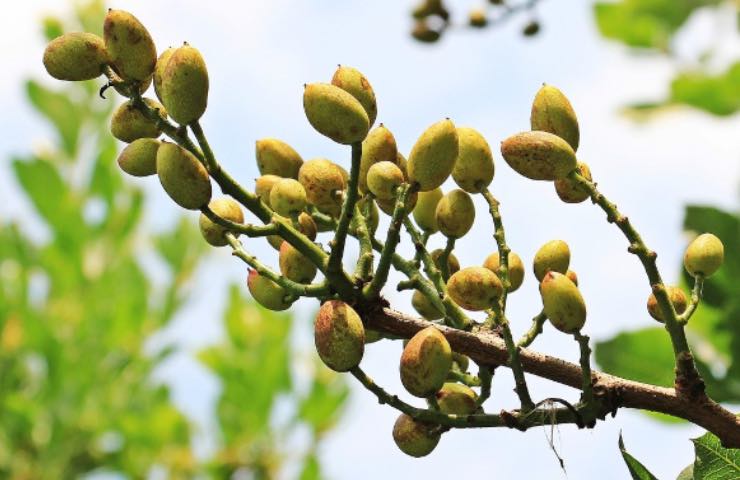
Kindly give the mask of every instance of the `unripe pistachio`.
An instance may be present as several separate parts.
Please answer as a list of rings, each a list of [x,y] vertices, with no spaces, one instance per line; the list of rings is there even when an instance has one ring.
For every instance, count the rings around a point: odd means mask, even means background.
[[[416,333],[405,346],[400,360],[400,375],[402,383],[408,392],[418,397],[426,397],[435,393],[444,383],[452,364],[452,353],[449,343],[442,333],[434,326],[430,326]]]
[[[186,150],[173,143],[163,142],[160,146],[157,153],[157,173],[161,184],[166,192],[177,204],[186,209],[196,210],[207,204],[210,200],[212,189],[208,172],[196,157]]]
[[[104,42],[114,69],[123,79],[128,80],[142,81],[147,79],[153,74],[157,58],[155,45],[148,31],[138,19],[128,12],[110,9],[107,14],[104,23]]]
[[[287,242],[283,241],[279,251],[279,265],[281,273],[287,278],[295,282],[307,284],[313,280],[317,272],[316,266],[298,250]]]
[[[422,20],[415,22],[415,23],[411,33],[414,38],[419,41],[425,43],[434,43],[438,41],[441,36],[441,32],[437,30],[430,28],[427,21]]]
[[[566,177],[577,165],[576,157],[574,151],[566,141],[551,133],[539,131],[517,133],[503,141],[501,145],[501,151],[504,158],[511,168],[526,177],[535,180],[555,180]]]
[[[556,192],[560,199],[567,203],[578,203],[582,202],[590,197],[590,192],[578,183],[568,178],[563,178],[554,181],[554,183]],[[592,180],[591,172],[587,164],[578,161],[577,166],[578,173],[586,179],[590,181]]]
[[[454,167],[459,151],[458,133],[452,121],[446,119],[432,125],[425,130],[413,146],[408,161],[408,176],[411,183],[418,183],[420,191],[429,191],[441,186],[450,175]]]
[[[471,11],[470,11],[469,15],[468,22],[471,27],[477,28],[481,28],[485,27],[488,23],[488,19],[487,19],[485,10],[481,9],[476,9]]]
[[[573,282],[564,275],[554,271],[550,271],[545,276],[540,285],[540,291],[543,302],[543,310],[547,317],[554,327],[565,333],[574,333],[582,328],[586,319],[586,308],[584,300],[580,292]]]
[[[362,152],[358,182],[360,192],[367,192],[367,174],[371,166],[382,161],[386,161],[397,162],[398,155],[396,142],[392,133],[381,123],[379,126],[370,131],[367,137],[363,142],[362,147]]]
[[[710,233],[704,233],[695,238],[686,249],[684,257],[684,265],[688,273],[694,277],[701,275],[705,277],[709,277],[715,273],[721,266],[724,260],[724,247],[722,241],[716,236]]]
[[[396,158],[396,163],[402,171],[404,175],[404,177],[408,182],[408,162],[404,155],[399,152],[398,151]]]
[[[373,89],[366,77],[357,69],[340,65],[335,72],[331,81],[332,85],[336,86],[349,93],[358,100],[364,109],[368,117],[369,125],[374,124],[377,116],[377,104],[375,94]]]
[[[401,451],[406,454],[413,457],[424,457],[432,452],[439,442],[441,435],[435,425],[420,422],[405,414],[401,414],[395,422],[393,430],[393,438],[396,444]]]
[[[546,243],[536,252],[533,263],[533,268],[536,279],[541,282],[549,271],[554,271],[563,274],[567,273],[570,260],[570,251],[567,243],[561,240],[553,240]]]
[[[175,51],[175,48],[169,47],[162,52],[157,60],[153,76],[153,81],[155,93],[157,97],[162,101],[162,85],[165,69],[170,58]]]
[[[169,57],[162,73],[160,93],[162,101],[172,118],[181,125],[186,125],[198,120],[206,110],[208,100],[209,78],[205,62],[200,52],[195,48],[185,44],[174,51]]]
[[[276,175],[267,174],[260,177],[256,179],[255,186],[255,192],[258,197],[262,200],[265,205],[270,206],[270,194],[273,187],[276,183],[282,179],[282,178]]]
[[[316,239],[317,233],[317,226],[311,215],[303,211],[298,217],[298,230],[312,241]],[[282,244],[284,240],[280,235],[269,235],[267,238],[269,244],[276,250],[280,250]]]
[[[568,269],[565,275],[577,286],[578,286],[578,277],[575,271]]]
[[[117,161],[120,168],[129,175],[140,177],[152,175],[156,173],[156,163],[157,151],[161,143],[159,140],[152,138],[141,138],[134,141],[125,147],[118,157]]]
[[[359,316],[353,308],[341,300],[330,300],[321,305],[314,324],[315,344],[319,356],[326,365],[333,370],[340,372],[345,372],[359,365],[363,355],[365,336],[363,324]]]
[[[377,198],[375,200],[379,208],[388,216],[392,216],[395,208],[396,198],[387,199]],[[405,214],[406,216],[411,213],[414,209],[416,205],[418,198],[418,192],[411,192],[407,197],[405,205]]]
[[[508,279],[510,283],[509,292],[514,292],[522,285],[525,273],[525,269],[521,259],[516,253],[510,252],[508,256]],[[487,268],[497,275],[499,275],[500,261],[500,257],[498,252],[494,252],[485,259],[483,266]]]
[[[453,361],[461,372],[466,372],[468,368],[469,364],[469,358],[465,355],[453,351]]]
[[[469,231],[473,224],[475,219],[475,208],[472,200],[469,194],[460,189],[455,189],[446,194],[438,203],[435,212],[435,216],[439,230],[444,235],[451,238],[461,238]]]
[[[666,286],[667,293],[676,313],[680,315],[686,311],[688,301],[687,296],[681,288],[677,286]],[[647,303],[647,310],[652,318],[662,323],[666,322],[665,321],[660,306],[654,293],[651,293],[648,298]]]
[[[53,77],[60,80],[79,81],[93,79],[101,75],[105,66],[110,61],[102,38],[94,34],[81,32],[74,32],[65,34],[54,39],[46,47],[43,57],[43,63],[48,73]]]
[[[578,150],[579,140],[579,126],[575,112],[566,96],[556,87],[549,85],[543,85],[536,94],[532,105],[530,121],[532,130],[545,131],[556,135],[568,142],[574,151]]]
[[[503,292],[503,287],[500,280],[497,275],[487,268],[481,267],[467,267],[451,275],[447,283],[447,290],[450,297],[463,308],[472,311],[481,311],[490,308],[499,298]]]
[[[452,274],[460,270],[460,264],[458,260],[454,254],[450,253],[448,257],[447,265],[449,273]],[[445,251],[442,249],[436,249],[429,253],[431,257],[435,264],[438,269],[441,269],[441,265],[439,261],[440,258]]]
[[[444,314],[439,310],[435,306],[420,290],[414,290],[411,300],[412,306],[422,317],[428,320],[435,320],[443,318]]]
[[[436,219],[436,208],[443,195],[441,188],[438,187],[429,191],[419,193],[417,203],[413,211],[414,220],[419,227],[423,230],[430,233],[434,233],[438,231],[438,227]]]
[[[244,215],[241,206],[234,200],[230,197],[224,196],[211,201],[208,206],[216,215],[232,222],[241,224],[244,223]],[[206,242],[213,246],[224,246],[228,244],[225,234],[229,230],[211,221],[205,214],[201,213],[199,219],[199,225],[200,231]]]
[[[279,214],[288,217],[292,217],[297,215],[305,209],[307,201],[306,196],[306,191],[298,181],[291,178],[284,178],[274,184],[270,193],[270,204],[273,210]]]
[[[341,172],[331,161],[323,158],[317,158],[306,161],[299,170],[298,177],[299,181],[306,191],[308,202],[317,206],[335,201],[336,193],[344,189],[346,185]]]
[[[293,304],[287,297],[287,292],[281,286],[269,279],[261,275],[255,270],[250,269],[248,277],[248,288],[252,296],[260,305],[269,310],[276,311],[282,311],[288,309]]]
[[[461,384],[448,382],[444,384],[442,388],[436,393],[436,398],[441,412],[448,414],[463,415],[469,415],[474,413],[478,410],[477,399],[477,394],[471,388]]]
[[[350,144],[362,141],[367,135],[370,125],[368,115],[363,106],[353,95],[338,87],[330,84],[314,83],[305,86],[303,100],[304,110],[310,124],[320,133],[340,144]]]
[[[457,185],[467,192],[472,193],[479,193],[486,189],[494,177],[494,169],[493,156],[489,144],[479,132],[471,128],[461,127],[457,129],[459,143],[459,153],[452,172],[452,176]]]
[[[396,190],[400,185],[404,183],[404,178],[403,173],[395,163],[388,161],[381,161],[371,166],[368,171],[367,180],[367,187],[374,196],[383,200],[392,199],[396,196]]]
[[[264,138],[256,142],[256,158],[259,171],[263,175],[271,174],[286,178],[290,178],[297,179],[299,170],[303,164],[303,160],[299,154],[291,146],[284,142],[274,138]]]
[[[130,143],[139,138],[157,138],[161,133],[161,131],[155,122],[146,117],[140,110],[135,107],[132,101],[127,101],[119,106],[114,112],[111,118],[110,130],[114,137],[124,142]],[[145,98],[144,101],[150,108],[158,109],[159,113],[162,118],[166,118],[167,113],[162,105],[152,99]]]

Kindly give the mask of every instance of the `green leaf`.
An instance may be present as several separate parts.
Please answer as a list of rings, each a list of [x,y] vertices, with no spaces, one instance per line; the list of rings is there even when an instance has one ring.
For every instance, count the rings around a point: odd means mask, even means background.
[[[651,473],[637,460],[630,454],[625,449],[622,436],[620,431],[618,443],[621,453],[630,473],[632,480],[657,480],[657,478]]]
[[[348,398],[349,390],[342,378],[330,371],[322,364],[316,363],[317,372],[308,394],[301,400],[298,410],[298,417],[310,425],[315,433],[319,435],[332,427],[338,420],[342,412],[342,408]]]
[[[307,455],[304,460],[303,465],[300,476],[300,480],[319,480],[321,477],[321,473],[320,464],[314,452]]]
[[[735,480],[740,477],[740,449],[729,449],[722,447],[720,440],[714,434],[707,433],[701,437],[692,440],[695,447],[696,459],[694,465],[694,479],[699,480]]]
[[[669,387],[673,385],[673,378],[674,356],[668,335],[663,328],[653,327],[630,332],[623,332],[609,340],[596,343],[594,351],[597,363],[609,373],[639,381]]]
[[[66,93],[52,91],[34,81],[28,81],[26,84],[27,96],[36,109],[52,123],[58,132],[64,152],[72,158],[77,152],[79,138],[82,121],[79,108]]]
[[[727,71],[716,75],[712,75],[701,71],[685,72],[678,75],[671,83],[671,95],[670,100],[675,103],[685,104],[718,116],[729,116],[740,110],[740,66],[740,61],[730,66]]]
[[[693,463],[689,465],[686,468],[681,471],[676,480],[693,480],[694,478],[694,465]]]

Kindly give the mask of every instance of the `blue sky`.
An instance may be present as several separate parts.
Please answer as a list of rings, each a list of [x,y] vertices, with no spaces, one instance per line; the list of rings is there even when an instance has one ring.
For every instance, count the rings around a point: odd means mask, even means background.
[[[430,124],[445,117],[483,132],[496,154],[496,174],[491,188],[501,202],[509,243],[528,265],[540,244],[558,237],[568,242],[590,312],[585,331],[595,339],[607,338],[618,331],[654,325],[643,308],[649,289],[639,262],[626,252],[626,242],[591,204],[567,205],[559,202],[550,183],[529,181],[513,173],[497,153],[499,141],[528,127],[530,101],[543,81],[560,87],[570,98],[582,124],[579,157],[588,163],[603,192],[628,214],[651,248],[659,252],[658,262],[666,281],[676,281],[686,239],[680,231],[684,204],[707,203],[736,208],[740,175],[740,117],[719,120],[694,111],[675,109],[648,123],[637,123],[617,113],[624,103],[662,97],[675,66],[654,56],[630,56],[621,46],[603,41],[594,28],[590,1],[542,1],[542,35],[524,40],[518,33],[524,18],[485,32],[458,31],[431,48],[408,39],[410,1],[300,0],[198,2],[194,1],[110,1],[109,6],[131,10],[152,32],[160,50],[186,40],[203,52],[211,75],[209,108],[202,123],[221,162],[249,188],[258,174],[254,158],[254,140],[272,135],[290,142],[306,159],[322,155],[348,167],[350,151],[313,132],[302,111],[303,83],[329,80],[338,62],[364,71],[378,95],[380,121],[395,133],[401,151],[407,154],[417,136]],[[524,434],[504,430],[456,431],[445,435],[435,453],[419,461],[399,453],[389,435],[397,412],[378,405],[372,396],[356,387],[346,417],[320,451],[330,477],[340,479],[441,477],[445,475],[513,478],[526,468],[526,478],[565,478],[547,442],[548,429],[534,429]],[[36,25],[43,12],[67,13],[66,1],[38,0],[15,5],[0,21],[0,45],[5,69],[0,81],[0,131],[0,218],[19,217],[30,210],[8,179],[9,155],[43,147],[51,133],[22,100],[22,80],[29,77],[47,79],[40,62],[43,45]],[[623,411],[591,432],[563,426],[555,435],[555,443],[566,464],[568,478],[622,479],[627,475],[616,446],[620,428],[630,450],[661,478],[674,478],[693,456],[689,438],[700,434],[698,427],[661,425],[635,412]],[[245,269],[222,250],[200,271],[204,295],[196,299],[163,336],[194,350],[218,339],[221,330],[211,312],[220,310],[227,281],[244,279]],[[197,419],[206,418],[217,387],[188,357],[182,355],[161,372],[173,385],[178,405]],[[740,52],[738,37],[707,14],[692,20],[677,46],[686,58],[712,42],[721,44],[720,62]],[[369,346],[363,365],[374,378],[394,391],[402,392],[396,366],[401,349],[398,343],[384,342]],[[457,255],[463,265],[479,264],[495,248],[483,203],[477,201],[479,222],[459,244]],[[515,334],[525,330],[541,305],[530,271],[522,288],[511,297],[509,310]],[[151,203],[147,221],[152,229],[167,225],[179,212],[162,193],[156,178],[142,181]],[[550,330],[534,344],[536,349],[577,361],[577,350],[573,341]],[[491,409],[511,408],[517,405],[509,372],[502,371],[496,376]],[[576,400],[577,392],[531,378],[534,398],[557,395]],[[276,253],[263,242],[256,241],[247,248],[276,265]],[[412,312],[408,297],[388,288],[387,296],[398,309]],[[295,309],[308,326],[315,303],[300,301]],[[304,329],[295,336],[297,344],[310,348],[310,338]],[[209,447],[208,424],[199,448]],[[476,1],[458,1],[461,11]],[[401,246],[401,253],[412,252],[408,242]]]

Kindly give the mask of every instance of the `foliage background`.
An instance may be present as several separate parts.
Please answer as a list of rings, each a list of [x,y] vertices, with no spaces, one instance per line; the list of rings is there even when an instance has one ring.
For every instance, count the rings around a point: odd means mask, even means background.
[[[134,11],[152,32],[160,48],[188,40],[203,52],[212,74],[211,108],[203,121],[222,162],[242,180],[254,178],[253,139],[276,135],[295,145],[305,158],[322,155],[347,164],[348,153],[312,132],[303,115],[300,100],[302,83],[328,78],[337,62],[353,65],[365,72],[378,92],[380,116],[406,152],[423,127],[443,116],[480,129],[493,145],[512,132],[526,128],[531,98],[543,80],[561,87],[572,100],[582,124],[583,144],[580,151],[604,189],[634,221],[651,247],[660,252],[659,263],[668,281],[679,281],[681,255],[688,237],[681,236],[684,204],[716,205],[729,212],[737,212],[740,144],[737,114],[720,119],[686,108],[662,109],[658,120],[640,124],[617,114],[627,104],[671,97],[670,83],[686,63],[680,58],[697,57],[709,45],[722,45],[709,70],[719,72],[740,52],[735,16],[699,11],[683,25],[673,44],[680,57],[634,52],[601,37],[590,1],[542,2],[540,12],[545,28],[540,36],[524,43],[515,24],[481,34],[462,32],[429,49],[408,39],[407,2],[275,2],[225,2],[217,8],[205,8],[200,1],[117,1],[109,5]],[[655,326],[643,310],[649,290],[637,261],[626,254],[624,243],[594,208],[559,204],[550,185],[532,183],[516,176],[499,161],[493,189],[501,199],[511,245],[528,262],[540,244],[554,237],[568,240],[589,306],[588,334],[604,342],[621,332]],[[375,478],[391,471],[400,478],[424,474],[473,475],[494,464],[496,475],[508,479],[519,474],[524,463],[531,478],[552,478],[560,475],[556,457],[550,452],[545,429],[521,434],[504,431],[452,432],[430,458],[416,462],[397,451],[389,435],[395,414],[358,390],[339,429],[317,450],[328,475],[335,478]],[[167,382],[175,405],[196,423],[194,449],[199,458],[210,458],[218,448],[219,422],[211,415],[219,386],[195,358],[196,352],[223,339],[222,314],[231,282],[242,285],[244,270],[224,252],[197,268],[186,307],[152,340],[152,352],[173,342],[181,348],[156,371],[156,378]],[[21,221],[23,234],[41,242],[49,232],[12,179],[10,158],[49,149],[54,130],[26,105],[22,78],[45,78],[39,61],[43,45],[36,26],[42,12],[68,13],[68,2],[41,0],[17,6],[0,20],[0,46],[8,72],[0,80],[0,128],[3,132],[0,218]],[[634,412],[620,412],[619,418],[590,433],[563,427],[554,438],[571,478],[624,478],[626,472],[615,446],[619,428],[623,429],[628,449],[661,478],[674,478],[694,455],[689,438],[702,433],[696,427],[658,423]],[[126,179],[121,185],[142,187],[147,200],[141,232],[165,231],[177,225],[178,214],[153,181],[136,182]],[[400,392],[395,364],[401,348],[389,341],[370,347],[365,363],[373,376]],[[515,331],[525,329],[540,304],[531,275],[510,302]],[[490,238],[490,226],[481,222],[461,244],[459,257],[463,264],[479,263],[493,246],[480,251]],[[575,360],[578,353],[571,343],[548,330],[536,348]],[[315,306],[303,300],[297,307],[299,327],[293,333],[294,344],[311,347],[306,327]],[[516,402],[508,375],[495,378],[494,398],[503,406]],[[233,344],[202,355],[213,365],[227,358]],[[534,396],[558,393],[549,384],[533,380]],[[390,300],[410,312],[407,299],[389,291]],[[266,244],[254,244],[257,255],[275,256]],[[631,359],[636,351],[619,349],[614,356]],[[277,411],[292,411],[278,402]],[[543,459],[532,465],[531,456]]]

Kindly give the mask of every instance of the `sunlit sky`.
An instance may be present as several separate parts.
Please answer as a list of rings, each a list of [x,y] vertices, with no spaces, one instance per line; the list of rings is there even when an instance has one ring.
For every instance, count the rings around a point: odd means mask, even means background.
[[[590,1],[542,1],[542,34],[527,40],[518,35],[525,17],[485,32],[457,31],[432,48],[414,42],[408,37],[410,1],[313,0],[215,1],[109,1],[110,7],[129,9],[150,29],[160,50],[186,40],[203,52],[211,74],[210,106],[202,122],[221,163],[248,187],[258,175],[253,153],[255,140],[271,135],[290,142],[306,159],[323,155],[347,167],[350,151],[313,131],[302,112],[303,83],[329,80],[338,62],[363,70],[374,87],[379,103],[378,119],[392,130],[404,154],[427,125],[445,117],[482,131],[497,153],[500,140],[528,127],[530,101],[543,81],[560,87],[570,98],[581,122],[580,158],[588,163],[603,192],[628,214],[650,247],[659,252],[658,263],[667,281],[677,281],[685,238],[680,230],[685,203],[705,203],[737,208],[740,173],[740,116],[719,120],[695,111],[676,109],[640,124],[617,113],[628,102],[662,98],[675,67],[671,62],[650,55],[630,56],[623,47],[603,40],[594,27]],[[549,429],[533,429],[525,433],[504,430],[454,431],[445,435],[432,456],[415,460],[397,451],[390,434],[396,411],[379,405],[371,395],[354,385],[351,402],[342,422],[319,451],[329,477],[339,479],[464,477],[516,478],[626,479],[627,473],[616,446],[620,428],[630,450],[660,478],[673,478],[694,456],[689,438],[701,434],[699,427],[667,426],[627,410],[586,432],[567,425],[555,431],[555,446],[565,461],[567,475],[562,472],[548,444]],[[558,200],[550,183],[529,181],[514,173],[496,153],[496,174],[491,188],[501,202],[509,244],[528,264],[541,243],[557,238],[567,240],[589,310],[585,333],[603,340],[620,330],[654,326],[643,307],[650,290],[638,260],[626,252],[627,243],[591,203],[567,206]],[[0,81],[0,218],[25,216],[31,208],[9,178],[8,159],[50,141],[50,130],[24,102],[22,80],[33,76],[51,84],[40,63],[43,46],[38,21],[44,13],[68,13],[67,1],[36,0],[14,4],[0,19],[0,48],[4,69]],[[228,282],[244,280],[246,270],[223,249],[201,270],[198,294],[161,339],[175,339],[191,352],[220,339],[219,315]],[[172,385],[177,404],[200,424],[199,451],[206,453],[212,444],[206,419],[218,385],[185,353],[164,367],[159,376]],[[720,45],[718,64],[740,51],[731,15],[722,22],[707,14],[693,19],[676,46],[685,59],[712,45]],[[396,369],[401,345],[387,341],[369,346],[363,365],[375,379],[393,391],[403,392]],[[478,264],[495,249],[485,208],[478,198],[478,222],[455,252],[464,266]],[[542,305],[530,271],[521,290],[511,296],[509,314],[515,334],[523,332]],[[164,228],[179,212],[160,190],[156,177],[141,181],[150,199],[147,221],[149,228]],[[549,329],[534,345],[535,349],[576,361],[578,356],[574,341]],[[517,406],[509,371],[502,370],[495,376],[492,410]],[[577,392],[529,377],[534,399],[556,395],[577,400]],[[277,265],[277,255],[264,241],[246,242],[249,250]],[[408,296],[396,293],[391,284],[385,293],[396,308],[412,313]],[[301,301],[293,308],[308,326],[315,302]],[[296,344],[310,349],[310,338],[304,329],[296,335]],[[398,250],[405,255],[412,251],[408,241]],[[458,1],[461,11],[476,1]],[[433,244],[440,247],[444,240],[437,234]]]

